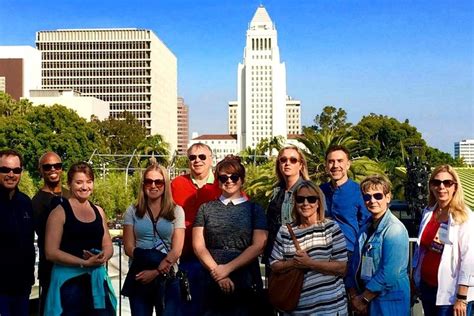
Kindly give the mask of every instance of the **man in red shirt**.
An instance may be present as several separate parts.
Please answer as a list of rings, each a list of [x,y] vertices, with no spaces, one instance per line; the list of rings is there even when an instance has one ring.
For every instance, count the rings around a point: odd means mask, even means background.
[[[186,228],[184,245],[182,255],[180,260],[181,268],[187,272],[189,280],[192,298],[191,302],[185,302],[183,310],[184,315],[201,315],[203,311],[203,305],[204,299],[203,295],[205,287],[203,283],[206,274],[205,270],[195,255],[192,248],[192,229],[195,217],[201,204],[217,199],[221,193],[218,183],[212,172],[212,150],[208,145],[201,143],[195,143],[188,148],[187,153],[189,161],[190,174],[176,177],[171,184],[172,193],[175,203],[183,207],[185,214],[185,222]]]

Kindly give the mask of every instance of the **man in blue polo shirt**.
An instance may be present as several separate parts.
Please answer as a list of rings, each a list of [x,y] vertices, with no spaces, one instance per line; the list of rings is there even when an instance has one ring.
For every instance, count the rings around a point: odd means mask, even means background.
[[[360,227],[370,218],[370,214],[366,208],[362,196],[359,184],[348,178],[348,172],[351,163],[349,151],[344,146],[336,145],[330,147],[326,153],[326,170],[331,179],[330,181],[319,186],[325,195],[327,208],[326,211],[326,216],[331,218],[338,223],[345,237],[347,246],[348,256],[348,267],[350,264],[352,255]]]

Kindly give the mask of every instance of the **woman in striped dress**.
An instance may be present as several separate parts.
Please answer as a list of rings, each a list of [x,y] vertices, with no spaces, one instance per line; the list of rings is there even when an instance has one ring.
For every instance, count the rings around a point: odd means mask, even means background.
[[[324,217],[325,209],[324,195],[316,185],[310,181],[303,181],[295,191],[295,202],[292,213],[293,221],[291,225],[301,248],[300,252],[296,250],[286,226],[282,226],[278,232],[270,260],[272,270],[280,272],[294,267],[305,270],[304,280],[300,298],[296,309],[289,314],[294,315],[348,315],[346,295],[342,276],[346,273],[347,256],[345,239],[337,223]]]

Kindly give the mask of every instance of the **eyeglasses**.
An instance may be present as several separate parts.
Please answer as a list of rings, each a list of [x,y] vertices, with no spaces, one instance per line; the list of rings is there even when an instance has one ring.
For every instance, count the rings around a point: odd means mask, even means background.
[[[225,175],[220,175],[218,176],[218,180],[222,183],[226,183],[228,180],[229,179],[234,183],[235,183],[239,180],[240,176],[237,174],[233,174],[229,176]]]
[[[165,184],[165,180],[161,179],[153,179],[147,178],[145,179],[144,179],[143,183],[145,187],[151,187],[153,183],[158,188],[162,188]]]
[[[448,188],[455,184],[457,184],[456,182],[450,179],[441,180],[439,179],[433,179],[428,182],[433,186],[438,187],[442,185],[443,183],[444,187]]]
[[[13,172],[15,174],[20,174],[22,171],[22,167],[11,168],[3,166],[1,166],[0,169],[0,173],[6,174],[10,174],[8,173]]]
[[[49,164],[44,164],[42,165],[42,169],[45,171],[51,171],[53,167],[56,170],[61,170],[62,168],[62,164],[60,161],[59,163]]]
[[[372,196],[375,200],[382,200],[384,198],[384,194],[382,193],[376,193],[372,195],[370,194],[363,194],[363,199],[366,203],[367,202],[372,200]]]
[[[295,164],[300,161],[299,160],[299,159],[295,157],[280,157],[279,160],[280,163],[283,164],[287,163],[288,159],[289,160],[291,164]]]
[[[193,155],[189,155],[188,158],[191,161],[193,161],[197,159],[198,158],[202,161],[206,160],[207,158],[208,157],[204,154],[201,154],[197,155],[191,154]]]
[[[296,203],[301,204],[306,200],[308,201],[308,203],[312,204],[319,200],[319,197],[314,195],[310,196],[301,196],[297,195],[295,198]]]

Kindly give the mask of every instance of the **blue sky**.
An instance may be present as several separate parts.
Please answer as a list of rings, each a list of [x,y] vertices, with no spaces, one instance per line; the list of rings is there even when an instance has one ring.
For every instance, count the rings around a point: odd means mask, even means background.
[[[190,107],[190,130],[205,133],[225,133],[227,129],[227,102],[236,99],[237,64],[242,61],[247,26],[260,3],[264,4],[278,31],[281,60],[287,64],[287,94],[302,101],[303,125],[311,125],[315,115],[326,105],[344,108],[348,114],[348,120],[355,124],[365,115],[372,113],[387,115],[402,120],[408,119],[416,127],[431,146],[453,153],[453,141],[474,137],[474,6],[472,1],[415,0],[281,0],[261,1],[247,0],[195,1],[173,0],[98,1],[82,0],[60,1],[0,0],[0,45],[34,45],[36,31],[64,28],[106,28],[127,27],[151,29],[178,57],[178,92]]]

